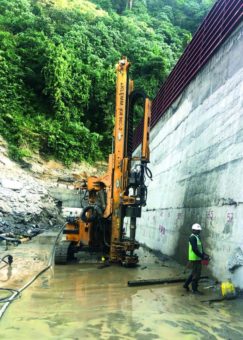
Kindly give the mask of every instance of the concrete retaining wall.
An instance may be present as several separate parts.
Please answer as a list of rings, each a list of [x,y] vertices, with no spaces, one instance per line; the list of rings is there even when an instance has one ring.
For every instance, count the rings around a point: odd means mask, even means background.
[[[143,211],[142,218],[138,220],[137,239],[141,242],[152,248],[174,257],[181,262],[186,262],[188,242],[192,223],[199,222],[203,227],[202,237],[207,251],[212,257],[210,268],[215,276],[221,280],[232,277],[236,284],[243,286],[243,257],[241,258],[243,247],[243,24],[225,42],[165,114],[151,132],[151,162],[150,167],[153,173],[153,181],[149,183],[147,205]],[[228,271],[230,266],[234,274]]]

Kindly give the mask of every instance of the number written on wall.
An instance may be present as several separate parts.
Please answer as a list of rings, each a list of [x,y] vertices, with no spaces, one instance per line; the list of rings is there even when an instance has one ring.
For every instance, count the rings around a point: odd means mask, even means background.
[[[159,225],[159,229],[160,235],[165,235],[165,231],[166,231],[165,227],[163,225]]]

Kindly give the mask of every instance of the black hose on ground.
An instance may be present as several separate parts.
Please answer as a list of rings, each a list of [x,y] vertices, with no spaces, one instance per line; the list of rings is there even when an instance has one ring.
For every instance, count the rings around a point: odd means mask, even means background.
[[[0,258],[0,262],[4,262],[4,263],[9,265],[10,267],[13,261],[13,256],[9,254],[7,255],[6,255],[2,258]],[[5,258],[7,258],[7,261],[5,261]]]
[[[11,303],[12,302],[17,299],[17,298],[20,294],[23,291],[29,286],[41,275],[50,268],[52,267],[52,265],[54,257],[56,245],[60,235],[65,227],[66,224],[64,224],[58,234],[55,240],[51,255],[47,266],[36,275],[28,282],[21,288],[18,290],[16,290],[8,288],[3,288],[3,290],[8,290],[13,292],[12,296],[4,298],[4,304],[0,310],[0,321],[3,316],[5,312]],[[1,303],[1,299],[0,301]]]
[[[136,286],[154,285],[159,284],[167,284],[183,282],[186,280],[186,277],[182,278],[172,278],[154,279],[138,280],[128,281],[127,283],[129,287]],[[202,276],[200,279],[208,278],[208,276]]]
[[[0,291],[6,291],[11,293],[7,296],[2,298],[0,298],[0,303],[8,302],[10,298],[11,298],[14,293],[17,293],[16,297],[14,298],[17,299],[20,293],[19,294],[18,290],[9,288],[0,288]]]

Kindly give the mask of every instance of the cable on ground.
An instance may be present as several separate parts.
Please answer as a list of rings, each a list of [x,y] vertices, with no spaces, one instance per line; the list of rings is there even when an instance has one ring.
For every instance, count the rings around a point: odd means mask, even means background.
[[[26,289],[28,287],[41,275],[50,268],[52,267],[55,251],[56,245],[60,235],[65,227],[66,224],[64,224],[58,234],[55,240],[54,244],[49,261],[47,266],[36,275],[28,282],[21,288],[18,290],[7,288],[2,288],[5,290],[12,291],[13,293],[11,297],[7,297],[3,299],[5,301],[1,301],[0,299],[0,302],[5,302],[1,309],[0,310],[0,321],[10,304],[19,297],[20,293]]]

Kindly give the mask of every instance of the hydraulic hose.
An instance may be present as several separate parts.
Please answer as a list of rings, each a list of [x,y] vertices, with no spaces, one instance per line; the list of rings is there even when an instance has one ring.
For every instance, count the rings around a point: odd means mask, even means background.
[[[94,222],[98,217],[102,216],[102,208],[98,205],[87,205],[89,206],[85,207],[81,215],[81,220],[87,223],[92,222]],[[91,216],[89,217],[86,216],[86,213],[89,211],[91,211]]]
[[[146,164],[145,167],[145,171],[148,178],[152,181],[153,179],[152,172],[151,171],[147,166]]]
[[[17,298],[20,294],[23,291],[29,286],[41,275],[46,271],[52,267],[55,251],[56,245],[58,240],[61,233],[65,227],[66,224],[64,224],[58,234],[55,240],[54,244],[49,261],[47,267],[46,267],[43,269],[28,282],[21,288],[18,290],[16,290],[8,288],[3,288],[3,290],[12,291],[13,293],[11,297],[7,297],[3,299],[5,303],[0,310],[0,321],[3,316],[5,312],[11,303],[12,302],[17,299]],[[0,301],[1,303],[1,299]]]

